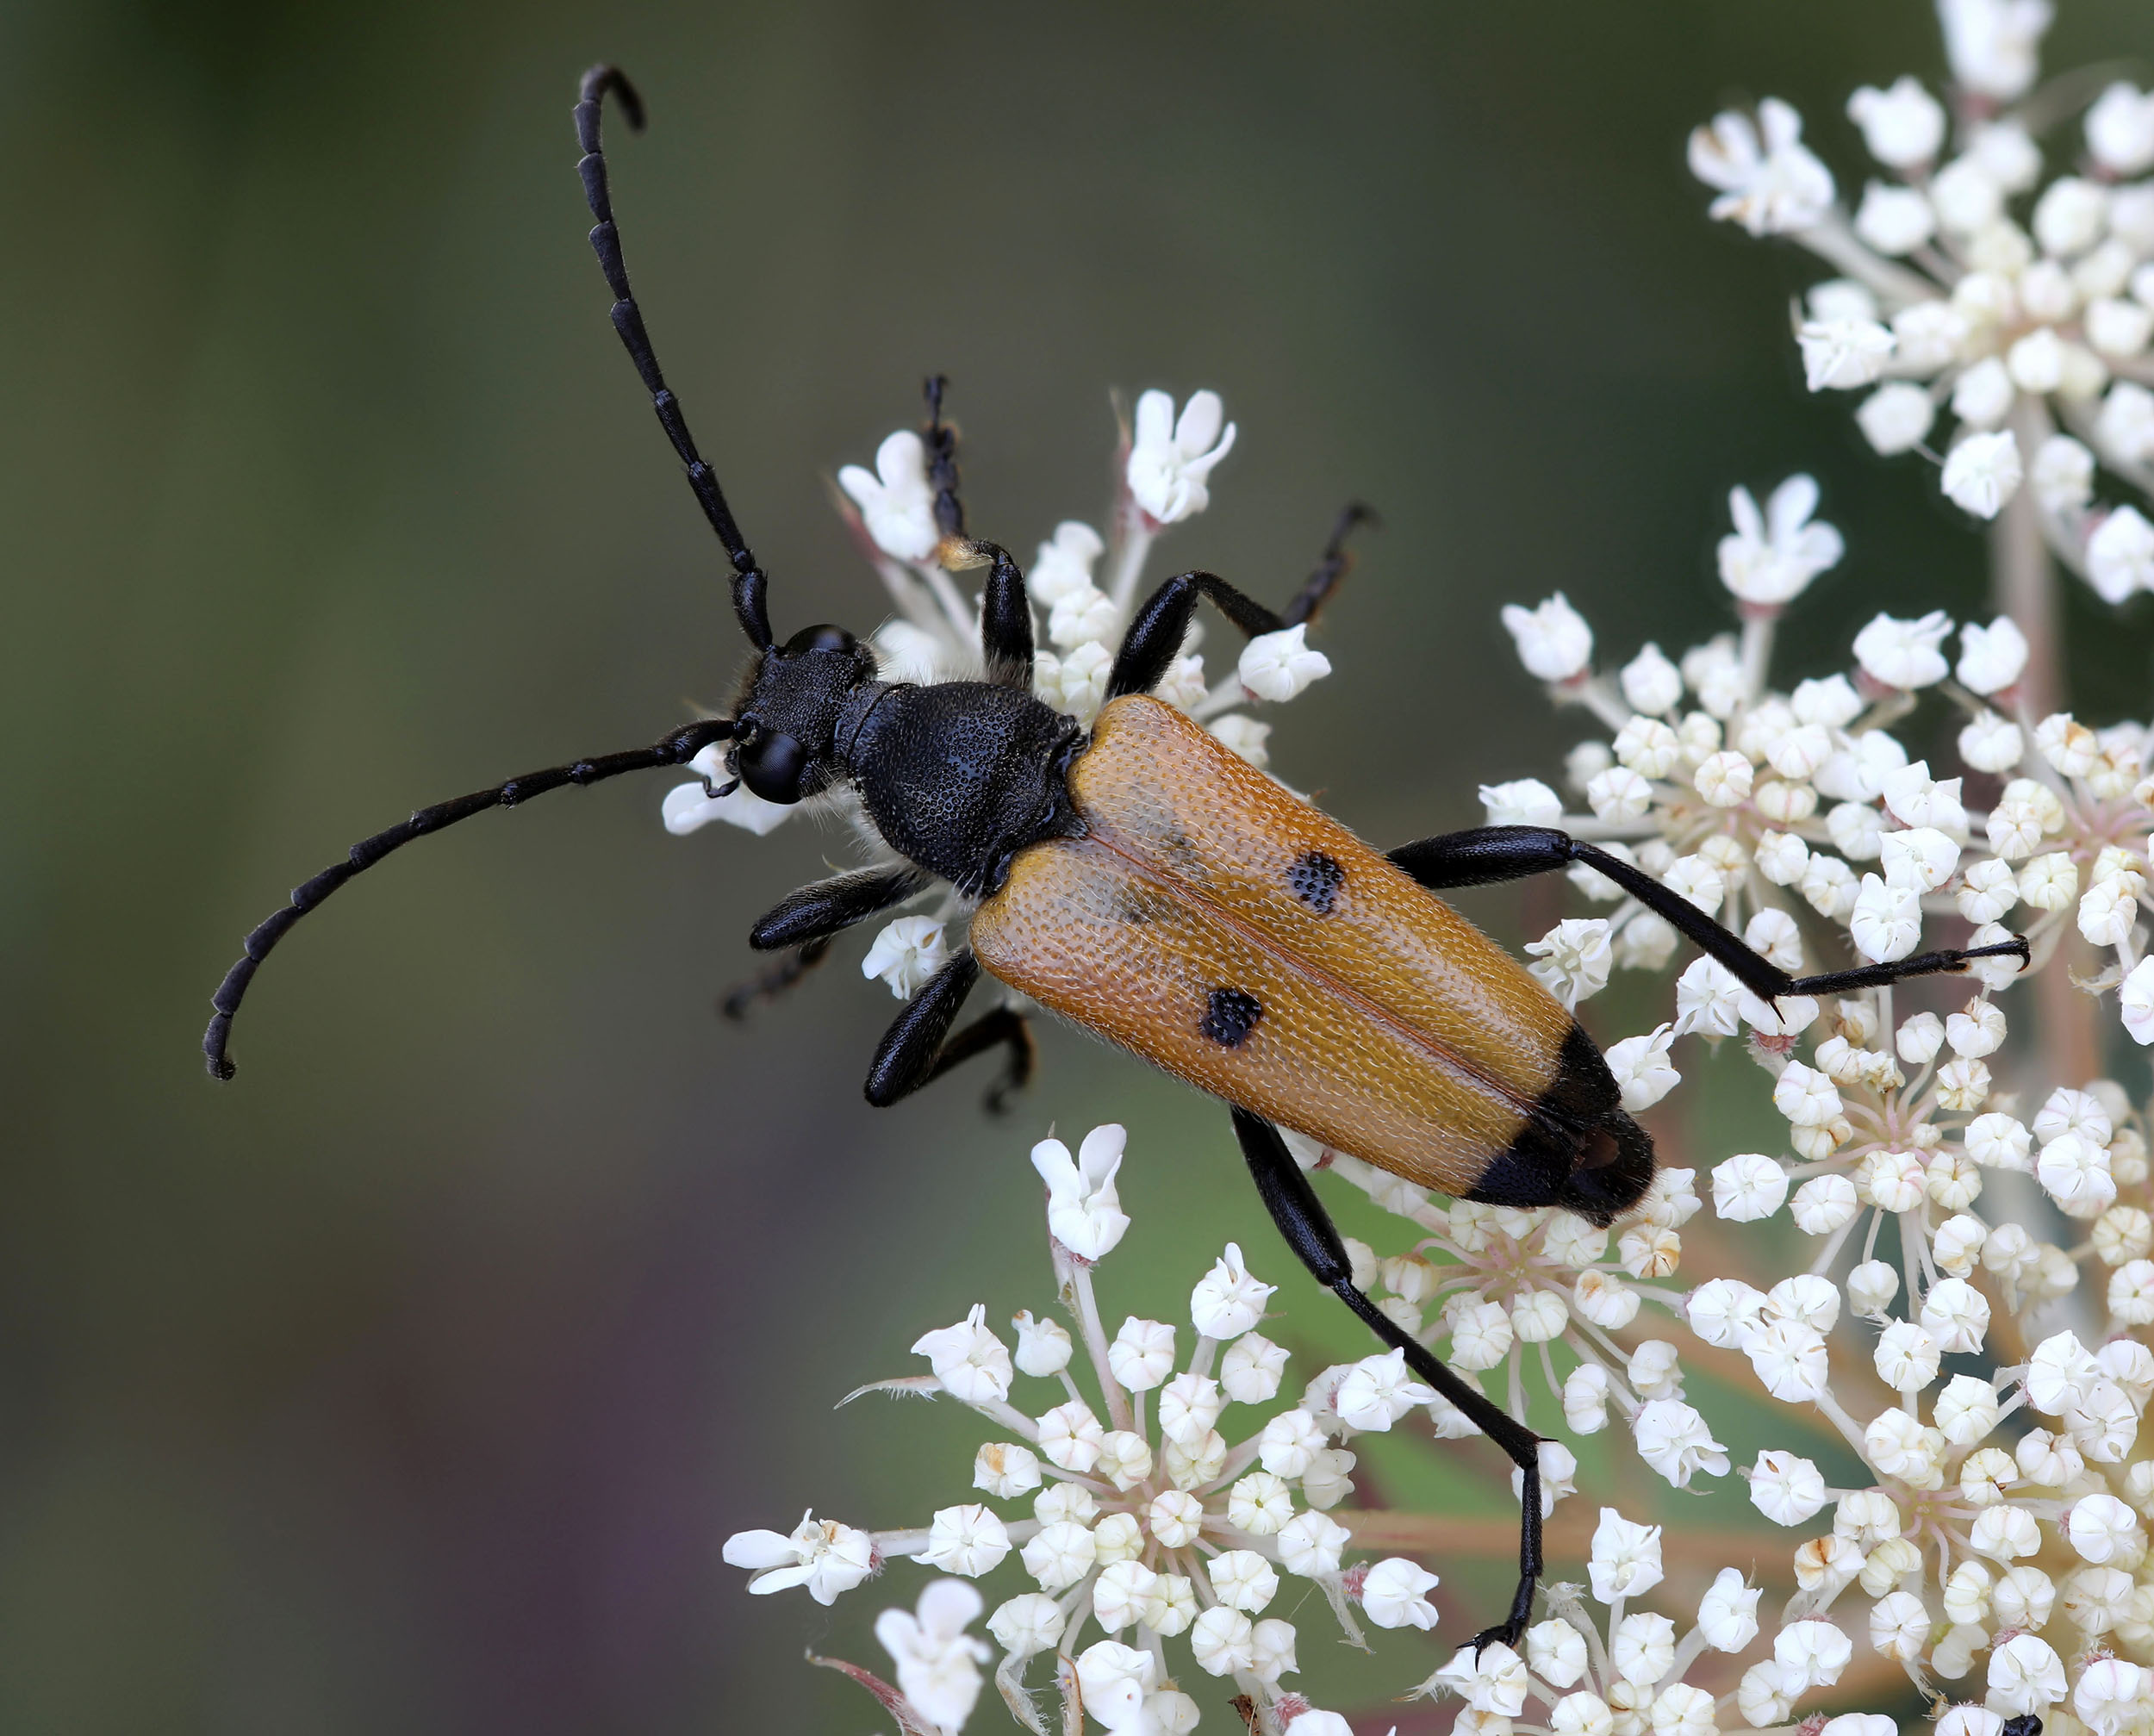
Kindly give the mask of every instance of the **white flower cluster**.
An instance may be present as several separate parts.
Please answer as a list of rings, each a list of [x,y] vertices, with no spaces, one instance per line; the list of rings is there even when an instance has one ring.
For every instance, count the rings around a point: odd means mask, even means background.
[[[1023,1679],[1030,1661],[1045,1652],[1062,1660],[1058,1681],[1099,1726],[1133,1736],[1176,1736],[1196,1727],[1200,1714],[1165,1645],[1176,1639],[1202,1677],[1230,1678],[1270,1732],[1318,1736],[1345,1729],[1283,1684],[1297,1670],[1298,1628],[1278,1611],[1296,1578],[1321,1593],[1351,1639],[1360,1619],[1382,1627],[1433,1627],[1435,1575],[1405,1557],[1348,1563],[1349,1530],[1329,1515],[1350,1491],[1355,1434],[1389,1430],[1417,1409],[1447,1409],[1393,1352],[1325,1369],[1290,1407],[1276,1409],[1288,1353],[1258,1330],[1273,1287],[1252,1276],[1232,1243],[1192,1290],[1188,1354],[1178,1355],[1175,1323],[1130,1316],[1110,1334],[1094,1291],[1093,1268],[1130,1228],[1116,1189],[1125,1134],[1111,1124],[1093,1129],[1075,1154],[1052,1138],[1034,1148],[1033,1160],[1047,1185],[1050,1256],[1068,1327],[1027,1310],[1014,1316],[1015,1350],[987,1324],[984,1306],[914,1345],[932,1372],[862,1389],[949,1396],[993,1426],[972,1463],[968,1498],[935,1512],[924,1528],[871,1532],[810,1518],[788,1536],[754,1530],[728,1540],[724,1559],[756,1572],[749,1589],[760,1593],[800,1586],[825,1603],[898,1558],[912,1558],[969,1581],[1014,1558],[1035,1588],[1004,1601],[986,1627],[1004,1653],[994,1679],[1014,1714],[1030,1730],[1046,1732]],[[936,1596],[943,1619],[887,1611],[877,1628],[900,1665],[900,1686],[926,1725],[953,1729],[970,1710],[987,1653],[962,1630],[982,1604],[961,1584]],[[905,1688],[907,1658],[926,1688]]]
[[[1149,555],[1162,531],[1206,510],[1210,473],[1234,446],[1236,432],[1215,391],[1198,390],[1177,411],[1168,393],[1148,389],[1138,399],[1107,538],[1082,520],[1064,520],[1038,548],[1025,579],[1035,613],[1035,694],[1046,703],[1088,724],[1101,706],[1118,644],[1139,602]],[[943,563],[925,445],[918,432],[900,429],[881,442],[873,470],[852,464],[838,471],[839,504],[857,545],[882,581],[895,613],[871,638],[884,680],[924,682],[979,678],[983,664],[980,599],[964,596]],[[1257,637],[1242,648],[1232,672],[1216,682],[1205,675],[1200,624],[1170,668],[1158,695],[1199,720],[1233,752],[1260,769],[1268,766],[1271,727],[1252,708],[1292,700],[1331,671],[1328,658],[1307,644],[1304,625]],[[763,801],[744,785],[714,795],[725,779],[724,747],[712,747],[690,762],[697,780],[674,787],[663,800],[663,824],[683,836],[718,819],[764,836],[800,808]],[[945,928],[958,912],[954,905],[933,916],[901,916],[878,933],[862,968],[908,999],[948,958]]]
[[[1914,77],[1855,91],[1846,108],[1880,168],[1851,215],[1838,198],[1833,175],[1801,142],[1802,120],[1786,103],[1768,98],[1755,116],[1728,111],[1691,135],[1690,166],[1718,192],[1711,215],[1801,242],[1841,274],[1811,289],[1795,320],[1809,389],[1864,391],[1856,420],[1879,453],[1927,452],[1940,409],[1954,421],[1940,459],[1943,492],[1971,514],[1992,519],[2026,488],[2054,552],[2112,602],[2154,586],[2154,523],[2135,505],[2095,505],[2097,464],[2147,495],[2154,492],[2154,93],[2117,81],[2065,103],[2047,91],[2027,96],[2050,9],[2042,0],[1946,0],[1939,7],[1953,78],[1952,112]],[[2044,184],[2039,131],[2083,104],[2080,160]]]
[[[1539,1385],[1574,1434],[1622,1422],[1639,1457],[1673,1484],[1725,1474],[1728,1459],[1684,1395],[1673,1325],[1856,1455],[1865,1476],[1840,1488],[1796,1446],[1765,1449],[1741,1473],[1765,1519],[1803,1530],[1776,1615],[1732,1568],[1707,1590],[1692,1632],[1622,1609],[1619,1597],[1659,1577],[1657,1535],[1605,1511],[1590,1575],[1609,1621],[1597,1633],[1573,1588],[1553,1587],[1524,1653],[1461,1653],[1429,1685],[1463,1695],[1479,1736],[1521,1727],[1582,1736],[1784,1727],[1862,1652],[1883,1660],[1931,1696],[1954,1736],[1995,1736],[2011,1717],[2108,1736],[2154,1729],[2153,1459],[2139,1426],[2154,1387],[2154,1210],[2145,1115],[2113,1081],[2077,1082],[2023,1103],[1998,1077],[2025,1075],[1996,996],[2020,972],[2011,958],[1982,963],[1955,1009],[1895,1017],[1892,991],[1765,1005],[1704,958],[1681,973],[1670,1020],[1607,1051],[1628,1108],[1647,1108],[1678,1085],[1677,1041],[1743,1035],[1787,1126],[1786,1152],[1725,1155],[1710,1169],[1711,1269],[1677,1289],[1680,1225],[1700,1208],[1690,1171],[1664,1171],[1640,1209],[1609,1235],[1565,1215],[1448,1204],[1340,1154],[1321,1158],[1421,1233],[1411,1251],[1379,1262],[1385,1308],[1528,1425],[1553,1434],[1528,1395]],[[1902,959],[1917,949],[1925,917],[1958,915],[1987,943],[2016,912],[2042,970],[2072,927],[2117,960],[2088,990],[2124,985],[2124,1029],[2154,1040],[2154,975],[2140,928],[2154,792],[2142,768],[2146,731],[2026,716],[2015,700],[2026,646],[2009,621],[1954,631],[1945,616],[1874,620],[1854,638],[1852,669],[1774,690],[1767,679],[1779,607],[1841,553],[1838,534],[1812,521],[1815,487],[1795,477],[1760,512],[1741,491],[1721,563],[1743,631],[1670,658],[1649,644],[1612,677],[1594,669],[1591,628],[1561,599],[1504,613],[1528,671],[1603,719],[1614,737],[1575,749],[1568,768],[1586,813],[1532,779],[1483,790],[1491,822],[1556,824],[1623,853],[1790,971],[1805,968],[1805,927],[1830,922],[1859,959]],[[1584,868],[1572,879],[1611,915],[1566,920],[1529,949],[1541,980],[1572,1005],[1603,986],[1615,963],[1658,969],[1677,948],[1672,928]],[[1932,688],[1961,710],[1960,759],[1995,795],[1984,812],[1889,732]],[[1716,1651],[1737,1654],[1732,1691],[1691,1685]],[[1553,1494],[1569,1492],[1570,1449],[1551,1440]],[[1863,1736],[1861,1715],[1822,1726]]]
[[[1941,611],[1908,620],[1879,614],[1853,637],[1851,669],[1772,690],[1766,682],[1779,606],[1842,550],[1838,532],[1809,520],[1816,486],[1802,476],[1781,484],[1763,518],[1746,490],[1734,491],[1735,532],[1720,544],[1722,579],[1741,605],[1742,630],[1669,656],[1650,642],[1611,675],[1594,669],[1592,631],[1562,598],[1503,612],[1528,670],[1603,719],[1613,738],[1581,744],[1569,756],[1569,784],[1587,811],[1566,813],[1558,792],[1534,778],[1482,788],[1491,823],[1558,824],[1638,864],[1791,972],[1804,968],[1800,915],[1806,908],[1842,927],[1861,960],[1893,961],[1918,950],[1925,918],[1957,915],[1975,926],[1974,946],[2007,939],[2007,921],[2029,938],[2039,969],[2072,931],[2114,958],[2110,969],[2080,986],[2097,993],[2117,988],[2123,1026],[2137,1042],[2154,1044],[2154,962],[2146,956],[2150,831],[2154,824],[2148,729],[2134,723],[2094,730],[2064,712],[2033,718],[2020,701],[2027,644],[2009,619],[1958,627]],[[1603,987],[1615,966],[1658,968],[1673,955],[1675,930],[1584,867],[1572,879],[1612,914],[1566,921],[1532,947],[1535,973],[1571,1005]],[[1682,974],[1671,1031],[1791,1038],[1821,1016],[1815,1003],[1791,997],[1768,1007],[1714,961],[1700,958]],[[1958,710],[1960,775],[1940,778],[1891,731],[1933,689]],[[1951,1067],[1964,1096],[1988,1090],[1990,1037],[1967,1036]],[[2015,961],[1983,961],[1973,974],[1986,994],[2014,979]],[[1986,811],[1965,800],[1968,775],[1997,792]],[[1979,997],[1964,1020],[1999,1018]]]
[[[1665,1736],[1709,1736],[1721,1728],[1715,1696],[1684,1678],[1704,1653],[1740,1654],[1759,1636],[1759,1591],[1734,1567],[1722,1568],[1696,1606],[1692,1624],[1683,1632],[1668,1615],[1631,1605],[1663,1584],[1662,1528],[1632,1522],[1604,1507],[1592,1537],[1588,1566],[1591,1597],[1608,1611],[1598,1622],[1585,1606],[1586,1587],[1559,1582],[1544,1588],[1548,1615],[1522,1635],[1523,1652],[1497,1643],[1479,1652],[1464,1647],[1423,1685],[1423,1691],[1455,1693],[1467,1702],[1455,1729],[1478,1736],[1522,1728],[1562,1736],[1612,1736],[1617,1731]],[[1809,1683],[1827,1687],[1837,1681],[1852,1652],[1847,1641],[1831,1624],[1818,1621],[1782,1629],[1774,1646]]]

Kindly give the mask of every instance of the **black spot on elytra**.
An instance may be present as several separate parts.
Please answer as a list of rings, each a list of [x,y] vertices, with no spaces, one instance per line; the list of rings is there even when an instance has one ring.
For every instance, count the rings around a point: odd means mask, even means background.
[[[1334,907],[1337,894],[1346,878],[1343,868],[1333,859],[1321,852],[1309,851],[1298,857],[1287,870],[1287,882],[1295,897],[1319,914],[1329,914]]]
[[[1233,988],[1217,988],[1210,992],[1205,1012],[1198,1025],[1200,1034],[1226,1048],[1236,1048],[1244,1042],[1262,1015],[1262,1005],[1254,997]]]

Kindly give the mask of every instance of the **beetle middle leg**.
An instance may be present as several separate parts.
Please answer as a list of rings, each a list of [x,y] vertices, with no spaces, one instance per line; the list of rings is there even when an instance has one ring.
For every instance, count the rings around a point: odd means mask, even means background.
[[[1353,1282],[1350,1261],[1338,1232],[1275,1126],[1237,1107],[1231,1111],[1236,1133],[1264,1204],[1291,1248],[1319,1282],[1336,1294],[1387,1344],[1402,1351],[1416,1375],[1435,1389],[1511,1459],[1522,1475],[1519,1580],[1505,1621],[1482,1632],[1472,1641],[1477,1652],[1492,1640],[1516,1646],[1530,1620],[1535,1588],[1542,1572],[1542,1493],[1536,1435],[1450,1370],[1425,1347],[1391,1320]]]
[[[787,949],[775,964],[729,987],[717,1002],[719,1012],[730,1020],[743,1021],[757,1001],[776,999],[789,991],[826,959],[831,946],[831,936],[824,936]]]
[[[1348,538],[1363,523],[1381,526],[1377,513],[1364,502],[1350,501],[1342,509],[1316,568],[1280,614],[1283,624],[1288,627],[1312,621],[1334,591],[1352,569],[1354,559],[1347,547]]]
[[[1715,921],[1686,899],[1634,866],[1556,829],[1523,825],[1481,827],[1419,841],[1389,851],[1387,858],[1424,887],[1435,892],[1495,883],[1583,864],[1601,874],[1665,920],[1731,973],[1746,989],[1766,1000],[1786,995],[1815,995],[1883,986],[1917,975],[1964,972],[1979,959],[2013,955],[2025,967],[2030,952],[2024,938],[1967,949],[1943,949],[1841,971],[1796,977],[1763,958],[1731,930]]]

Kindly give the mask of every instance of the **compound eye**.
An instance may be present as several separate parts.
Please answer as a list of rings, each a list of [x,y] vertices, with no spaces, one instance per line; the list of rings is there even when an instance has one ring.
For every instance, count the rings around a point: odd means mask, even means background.
[[[751,793],[766,801],[791,805],[803,800],[803,785],[809,764],[808,750],[798,739],[783,733],[762,735],[738,750],[737,762],[741,781]]]
[[[850,633],[836,625],[819,624],[801,630],[788,639],[783,649],[783,656],[793,656],[815,651],[854,651],[858,643]]]

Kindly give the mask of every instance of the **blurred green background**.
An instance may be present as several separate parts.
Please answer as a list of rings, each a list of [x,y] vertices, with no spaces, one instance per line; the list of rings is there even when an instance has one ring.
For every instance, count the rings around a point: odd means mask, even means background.
[[[745,923],[843,846],[806,828],[670,839],[657,824],[663,777],[561,796],[407,852],[300,931],[258,983],[228,1090],[204,1080],[196,1046],[209,989],[282,890],[410,806],[568,756],[644,742],[727,690],[739,651],[709,542],[605,320],[567,113],[582,66],[615,58],[642,84],[652,130],[612,136],[617,205],[660,352],[774,579],[777,622],[875,623],[880,597],[827,506],[825,476],[914,418],[919,376],[951,375],[974,526],[1019,550],[1108,499],[1109,389],[1218,388],[1242,432],[1205,515],[1162,552],[1283,594],[1349,495],[1387,517],[1322,638],[1339,671],[1280,720],[1275,769],[1385,843],[1474,819],[1477,782],[1554,768],[1576,734],[1515,667],[1496,606],[1566,588],[1615,653],[1703,638],[1726,618],[1710,560],[1728,486],[1812,469],[1852,551],[1789,628],[1787,670],[1822,672],[1876,607],[1982,607],[1983,548],[1915,468],[1868,457],[1842,403],[1803,396],[1785,327],[1802,262],[1706,221],[1682,139],[1727,98],[1785,95],[1846,183],[1863,173],[1846,90],[1940,64],[1928,9],[1916,3],[1427,6],[275,4],[12,1],[0,14],[9,84],[0,320],[9,814],[0,831],[7,1205],[0,1216],[0,1727],[9,1731],[551,1732],[875,1727],[867,1701],[798,1661],[808,1646],[880,1664],[867,1623],[920,1583],[909,1568],[823,1613],[799,1594],[752,1601],[717,1551],[727,1532],[819,1513],[894,1526],[962,1497],[976,1429],[949,1409],[830,1406],[977,1299],[996,1317],[1051,1304],[1030,1142],[1123,1119],[1135,1231],[1100,1279],[1105,1308],[1172,1314],[1227,1235],[1278,1279],[1296,1346],[1360,1354],[1261,1223],[1217,1108],[1065,1032],[1049,1032],[1040,1088],[1000,1125],[963,1080],[878,1116],[856,1087],[891,1001],[856,972],[862,942],[749,1030],[719,1023],[712,997],[749,968]],[[2144,710],[2149,632],[2074,607],[2080,694],[2101,718]],[[1416,1636],[1356,1673],[1310,1608],[1301,1652],[1319,1699],[1380,1701],[1448,1650]],[[2047,64],[2154,51],[2154,22],[2136,0],[2069,0]],[[1500,1491],[1492,1453],[1400,1458],[1404,1493]],[[1554,910],[1546,890],[1471,905],[1507,937]],[[1604,1036],[1647,1022],[1638,994],[1595,1010]],[[1478,1623],[1493,1589],[1469,1575],[1446,1621]]]

